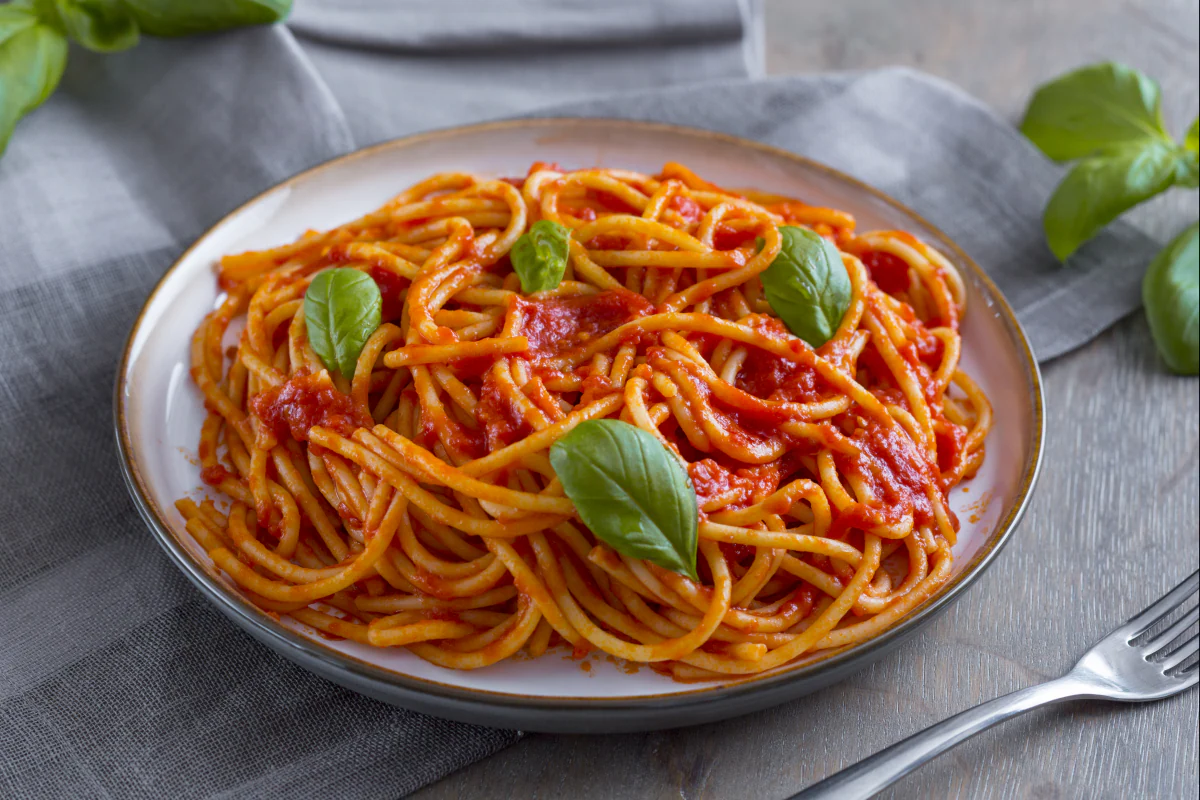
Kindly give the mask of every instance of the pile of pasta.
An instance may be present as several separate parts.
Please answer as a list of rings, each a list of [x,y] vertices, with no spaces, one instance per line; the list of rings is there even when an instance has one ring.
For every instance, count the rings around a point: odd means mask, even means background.
[[[670,162],[657,175],[536,163],[522,179],[494,179],[462,173],[434,174],[360,219],[271,250],[226,256],[218,269],[224,299],[194,333],[191,374],[208,410],[198,443],[203,479],[217,494],[177,502],[189,532],[221,571],[256,605],[326,635],[378,647],[402,647],[443,668],[472,669],[565,646],[578,658],[594,649],[692,681],[750,674],[867,640],[895,623],[948,581],[958,523],[946,497],[981,465],[991,414],[986,396],[958,367],[964,288],[956,269],[933,247],[901,231],[857,232],[851,214],[757,191],[723,189]],[[548,460],[549,449],[582,421],[619,419],[654,435],[687,471],[698,509],[697,580],[619,552],[585,527]],[[760,276],[780,253],[782,225],[805,226],[836,245],[850,280],[851,301],[832,338],[815,349],[789,332],[764,295]],[[382,323],[366,340],[349,376],[329,367],[313,352],[304,317],[304,295],[316,275],[333,268],[357,269],[373,279],[382,297]],[[554,221],[570,230],[566,271],[555,289],[526,295],[508,257],[513,244],[538,220]]]

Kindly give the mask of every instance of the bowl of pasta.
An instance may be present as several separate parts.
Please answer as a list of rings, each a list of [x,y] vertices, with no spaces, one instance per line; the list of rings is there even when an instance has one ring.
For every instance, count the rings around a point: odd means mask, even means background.
[[[117,374],[116,432],[128,487],[159,546],[222,612],[264,644],[318,674],[386,702],[458,720],[529,730],[611,732],[692,724],[755,711],[824,687],[893,649],[955,599],[993,560],[1016,526],[1035,481],[1042,447],[1042,399],[1037,364],[1008,303],[971,258],[915,213],[862,183],[794,154],[708,131],[620,120],[530,119],[462,127],[390,141],[320,165],[271,188],[222,219],[167,270],[136,321]]]

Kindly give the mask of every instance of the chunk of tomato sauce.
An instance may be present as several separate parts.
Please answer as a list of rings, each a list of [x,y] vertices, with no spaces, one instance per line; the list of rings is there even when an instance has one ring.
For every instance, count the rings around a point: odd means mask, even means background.
[[[752,230],[740,230],[720,222],[713,231],[713,249],[718,250],[732,250],[753,242],[758,235]]]
[[[630,320],[652,314],[655,307],[642,296],[624,289],[617,289],[589,295],[575,295],[534,300],[517,297],[513,301],[524,318],[520,333],[528,339],[529,347],[524,356],[535,363],[556,356],[572,348],[581,346],[614,330]]]
[[[811,367],[778,356],[751,346],[737,376],[736,385],[748,393],[765,400],[797,402],[814,402],[832,391],[832,387]]]
[[[860,477],[873,491],[884,509],[853,506],[847,510],[852,518],[835,520],[835,530],[850,527],[869,527],[879,521],[896,522],[907,512],[912,512],[915,526],[931,525],[935,522],[934,509],[926,491],[927,486],[940,492],[937,465],[931,464],[899,425],[885,425],[871,418],[851,436],[861,452],[857,456],[835,455],[840,472]]]
[[[281,440],[289,436],[298,441],[307,441],[309,430],[315,426],[325,427],[347,437],[360,427],[370,427],[373,423],[370,417],[359,410],[350,397],[339,391],[326,372],[312,373],[301,371],[284,383],[253,396],[249,402],[250,411]]]
[[[737,498],[725,508],[732,509],[743,508],[761,500],[778,489],[785,469],[784,458],[765,465],[748,467],[723,456],[704,458],[689,464],[687,470],[700,505],[732,491],[737,493]]]
[[[704,212],[702,207],[693,199],[684,195],[674,195],[670,201],[668,207],[678,212],[681,218],[689,225],[697,223],[703,216]]]
[[[484,376],[479,401],[475,409],[475,416],[481,427],[487,452],[494,451],[510,444],[532,433],[533,427],[524,417],[520,409],[501,389],[489,370]]]
[[[406,292],[410,284],[409,280],[379,266],[371,266],[369,274],[378,286],[382,300],[382,321],[398,321],[403,314]]]
[[[226,477],[231,477],[229,472],[221,463],[201,468],[200,476],[202,481],[206,484],[214,487],[219,486]]]
[[[936,445],[939,471],[944,472],[951,472],[962,458],[968,432],[964,426],[946,422],[944,428],[935,431],[935,441]]]
[[[902,259],[893,254],[881,251],[869,251],[861,255],[860,259],[866,268],[872,280],[883,292],[892,295],[905,291],[909,288],[909,265]]]

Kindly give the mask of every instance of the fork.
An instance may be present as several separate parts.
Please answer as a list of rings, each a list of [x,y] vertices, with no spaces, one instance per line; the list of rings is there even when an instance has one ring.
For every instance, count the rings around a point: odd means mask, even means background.
[[[1180,607],[1200,587],[1200,571],[1196,571],[1164,597],[1101,639],[1062,677],[1010,693],[960,713],[887,748],[792,796],[789,800],[815,800],[869,798],[933,758],[991,726],[1040,706],[1078,699],[1102,699],[1125,702],[1144,702],[1169,697],[1197,685],[1200,664],[1193,664],[1182,671],[1175,669],[1198,652],[1200,633],[1168,653],[1166,648],[1200,619],[1200,607],[1193,607],[1188,613],[1160,633],[1137,645],[1133,642]]]

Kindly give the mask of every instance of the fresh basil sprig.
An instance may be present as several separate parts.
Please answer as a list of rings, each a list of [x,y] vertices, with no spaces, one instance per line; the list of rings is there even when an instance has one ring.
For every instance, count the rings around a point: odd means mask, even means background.
[[[839,251],[830,241],[806,228],[782,225],[779,229],[782,240],[780,251],[767,269],[760,276],[766,298],[771,307],[793,333],[816,349],[832,338],[849,306],[852,292],[849,277]]]
[[[1063,262],[1080,246],[1123,212],[1171,187],[1178,179],[1177,172],[1182,163],[1174,145],[1156,142],[1120,146],[1082,160],[1067,174],[1050,199],[1044,211],[1044,224],[1048,245],[1058,259]]]
[[[55,90],[67,63],[68,39],[96,52],[111,53],[135,46],[141,34],[166,37],[216,31],[239,26],[277,22],[287,16],[292,0],[15,0],[0,7],[0,153],[1,157],[18,121],[44,101]]]
[[[1193,147],[1175,142],[1165,129],[1161,113],[1161,95],[1154,80],[1123,64],[1103,63],[1077,69],[1039,88],[1031,100],[1021,126],[1022,132],[1050,158],[1060,161],[1082,159],[1067,175],[1048,204],[1043,222],[1049,246],[1059,260],[1065,260],[1084,242],[1126,210],[1175,185],[1197,186],[1197,156]]]
[[[1021,129],[1047,156],[1060,161],[1081,159],[1060,183],[1044,211],[1044,226],[1049,247],[1064,262],[1076,249],[1124,211],[1174,186],[1196,188],[1200,182],[1200,120],[1194,120],[1179,144],[1170,137],[1162,119],[1160,89],[1152,79],[1122,64],[1104,63],[1081,68],[1040,87],[1030,101]],[[1192,225],[1156,256],[1143,279],[1143,301],[1156,345],[1168,367],[1177,372],[1196,375],[1200,294],[1197,290],[1197,224]]]
[[[516,241],[510,251],[510,261],[520,280],[522,291],[528,294],[557,288],[563,277],[568,259],[570,231],[565,226],[550,220],[543,219],[534,223],[529,230]]]
[[[1171,141],[1162,120],[1160,89],[1153,80],[1141,73],[1122,64],[1109,62],[1087,66],[1064,75],[1040,87],[1031,98],[1020,130],[1051,158],[1057,161],[1066,161],[1087,157],[1109,147],[1159,140]]]
[[[369,275],[353,268],[335,268],[322,271],[315,276],[304,295],[304,314],[309,342],[313,350],[329,370],[339,372],[348,380],[353,377],[358,358],[366,341],[381,323],[382,298],[378,286]]]
[[[652,434],[619,420],[585,420],[550,448],[550,462],[565,491],[574,504],[581,519],[598,538],[623,555],[643,559],[696,580],[696,556],[698,544],[698,504],[689,476],[671,453]]]
[[[1153,337],[1160,353],[1170,369],[1178,373],[1194,375],[1200,372],[1200,223],[1194,223],[1155,257],[1144,276],[1142,287],[1143,301]]]

